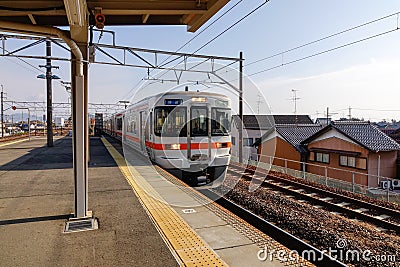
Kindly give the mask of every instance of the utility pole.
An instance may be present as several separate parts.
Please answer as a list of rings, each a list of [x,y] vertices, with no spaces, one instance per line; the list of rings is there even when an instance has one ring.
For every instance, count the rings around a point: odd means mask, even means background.
[[[329,122],[329,118],[333,115],[339,114],[337,113],[329,113],[329,107],[327,107],[326,116],[326,121],[328,126]]]
[[[60,67],[56,66],[52,66],[51,63],[51,42],[50,40],[46,40],[46,65],[41,65],[38,67],[42,67],[46,68],[46,75],[44,78],[46,79],[47,95],[47,128],[47,145],[48,147],[52,147],[54,146],[53,141],[53,137],[52,116],[52,79],[59,79],[59,77],[52,75],[52,71],[51,73],[52,68],[54,68],[58,69]],[[37,78],[42,78],[40,74]]]
[[[297,92],[298,90],[293,89],[291,90],[293,93],[293,98],[291,99],[294,103],[294,114],[297,115],[297,100],[302,99],[297,97]]]
[[[350,121],[352,117],[351,116],[351,107],[347,108],[349,109],[349,115],[348,116]]]
[[[326,122],[326,125],[330,124],[329,123],[329,107],[327,107],[326,117],[327,115],[326,120],[327,118]]]
[[[299,90],[292,89],[293,97],[293,98],[289,100],[292,100],[294,103],[294,111],[295,117],[296,127],[297,125],[298,120],[297,117],[297,100],[301,99],[298,97],[297,96],[297,91]]]
[[[1,136],[3,139],[4,135],[4,112],[3,97],[3,86],[1,83]]]

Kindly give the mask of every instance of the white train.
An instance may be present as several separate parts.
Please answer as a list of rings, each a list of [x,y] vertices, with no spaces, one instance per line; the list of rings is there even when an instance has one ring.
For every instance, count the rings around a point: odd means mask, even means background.
[[[230,134],[231,118],[231,106],[230,99],[223,95],[213,93],[180,91],[165,93],[146,98],[137,103],[131,105],[123,112],[114,115],[104,121],[104,128],[107,133],[119,139],[124,143],[147,154],[152,161],[157,164],[194,185],[201,183],[209,183],[216,180],[221,181],[225,176],[230,159],[231,138]]]

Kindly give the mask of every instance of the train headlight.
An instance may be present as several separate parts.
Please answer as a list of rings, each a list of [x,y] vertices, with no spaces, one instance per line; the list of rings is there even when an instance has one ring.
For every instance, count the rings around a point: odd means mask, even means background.
[[[228,148],[230,147],[230,143],[228,142],[226,142],[222,143],[218,142],[216,143],[215,144],[215,148],[219,149],[220,148]]]
[[[203,97],[193,97],[190,99],[194,102],[207,102],[207,98]]]
[[[180,144],[166,144],[165,147],[165,149],[170,150],[180,150]]]

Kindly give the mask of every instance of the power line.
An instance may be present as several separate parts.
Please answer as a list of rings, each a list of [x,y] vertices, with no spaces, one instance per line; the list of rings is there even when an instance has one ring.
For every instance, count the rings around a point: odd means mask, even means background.
[[[400,28],[396,28],[391,30],[374,35],[355,41],[339,46],[319,52],[314,54],[297,59],[284,63],[279,64],[272,67],[255,72],[251,74],[247,75],[248,77],[260,74],[269,71],[285,66],[305,60],[314,57],[327,53],[343,48],[349,46],[362,42],[378,37],[391,33],[400,29]]]
[[[388,109],[375,109],[361,108],[357,108],[351,107],[351,109],[358,110],[367,111],[371,111],[386,112],[400,112],[400,111],[398,108],[397,110],[395,109],[392,110]]]
[[[298,46],[281,52],[277,53],[273,55],[262,58],[248,63],[243,66],[248,66],[273,58],[277,56],[280,56],[289,52],[317,43],[348,32],[355,30],[380,21],[400,14],[400,12],[397,12],[392,14],[388,15],[382,17],[362,24],[346,29],[341,31],[321,38],[304,44]]]
[[[278,56],[282,56],[285,54],[299,49],[331,38],[340,35],[366,26],[386,19],[395,16],[399,16],[400,12],[396,12],[389,15],[384,16],[374,20],[367,22],[361,24],[341,31],[318,39],[289,49],[257,60],[248,63],[243,66],[249,66]],[[263,72],[269,71],[280,67],[284,65],[280,64],[282,65],[277,65],[268,69],[265,69]],[[399,28],[399,24],[397,20],[397,29]],[[221,67],[218,71],[225,68],[226,67]],[[234,70],[232,69],[227,72]],[[254,75],[256,75],[255,72]]]

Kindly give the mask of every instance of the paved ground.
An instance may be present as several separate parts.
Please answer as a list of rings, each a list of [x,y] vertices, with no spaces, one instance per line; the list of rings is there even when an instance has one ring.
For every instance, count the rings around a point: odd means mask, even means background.
[[[175,260],[135,196],[132,190],[99,139],[91,139],[91,161],[89,171],[89,208],[99,220],[99,230],[78,233],[62,234],[63,228],[66,220],[73,211],[73,186],[71,138],[63,138],[56,141],[54,148],[46,148],[44,138],[0,147],[0,266],[178,266]]]

